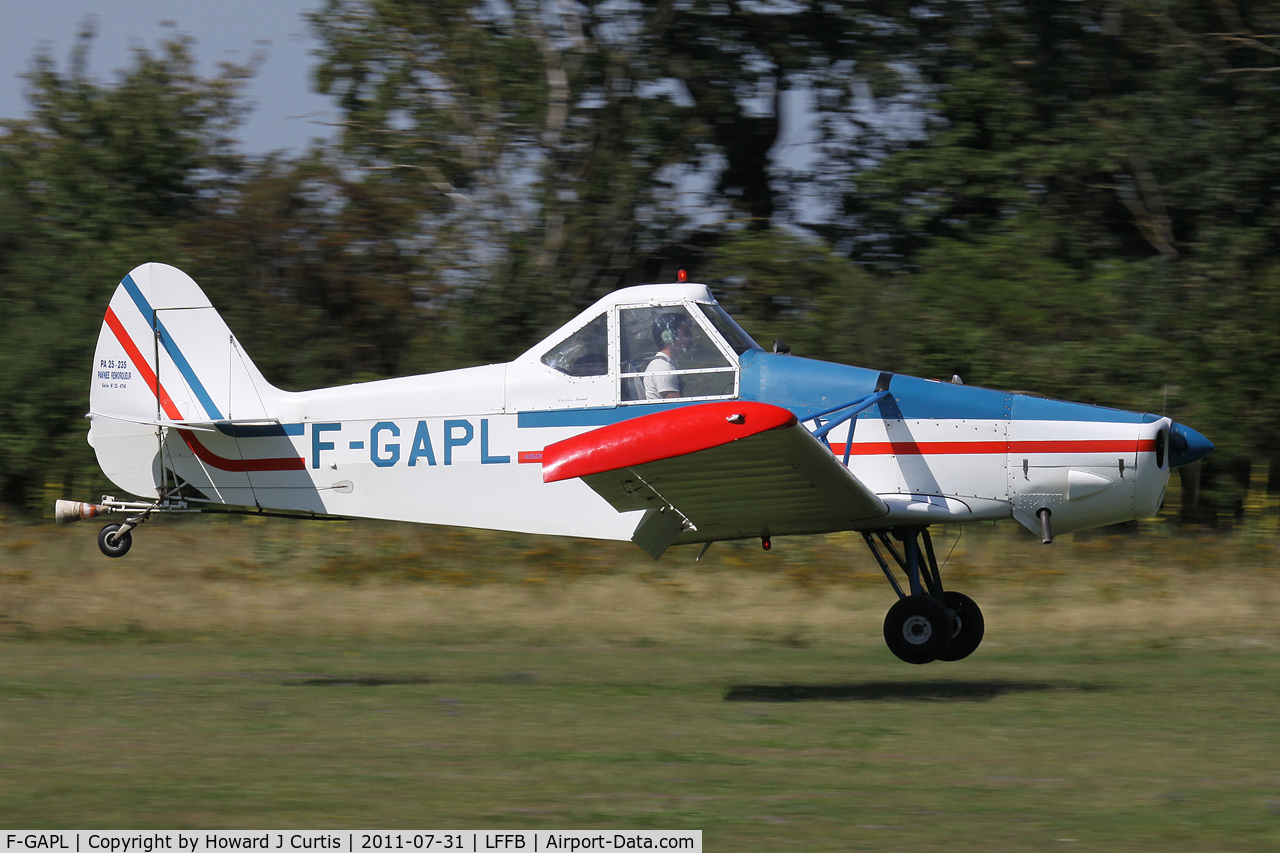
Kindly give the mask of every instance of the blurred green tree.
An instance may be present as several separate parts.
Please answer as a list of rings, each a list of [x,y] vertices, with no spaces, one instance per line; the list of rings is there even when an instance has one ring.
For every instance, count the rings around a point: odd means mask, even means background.
[[[1261,319],[1274,316],[1273,259],[1280,240],[1280,150],[1268,142],[1280,134],[1280,94],[1274,73],[1280,66],[1280,9],[1266,3],[1202,4],[1187,0],[1014,1],[931,0],[900,10],[882,41],[881,57],[900,79],[883,94],[881,114],[908,95],[920,104],[915,125],[868,125],[854,156],[874,164],[853,177],[840,225],[830,228],[869,269],[908,277],[916,311],[903,369],[943,375],[950,364],[969,381],[1145,410],[1168,412],[1207,431],[1221,447],[1210,467],[1248,471],[1248,460],[1274,461],[1280,410],[1270,373],[1280,361],[1280,333]],[[1238,498],[1238,489],[1224,479],[1216,495],[1225,505]]]
[[[175,262],[200,280],[271,380],[293,389],[507,359],[608,289],[671,277],[677,264],[710,281],[764,344],[780,336],[802,354],[893,370],[1172,414],[1219,443],[1209,474],[1273,461],[1280,429],[1278,291],[1280,133],[1280,11],[1262,2],[1207,6],[1190,0],[869,0],[865,3],[617,2],[329,0],[312,18],[323,43],[316,80],[344,113],[341,144],[297,156],[238,157],[232,137],[245,108],[238,93],[250,69],[228,65],[213,79],[194,74],[189,40],[135,52],[133,65],[109,85],[87,74],[90,33],[81,36],[65,74],[42,54],[30,72],[32,116],[0,130],[0,442],[0,502],[34,507],[48,485],[74,492],[98,476],[84,437],[85,374],[109,282],[145,259]],[[791,103],[820,130],[816,161],[789,161],[783,118]],[[1224,507],[1240,496],[1226,475],[1208,490]]]
[[[85,439],[89,367],[110,283],[143,260],[173,258],[177,248],[176,228],[193,217],[205,198],[233,179],[241,163],[233,151],[233,133],[244,109],[238,96],[249,69],[226,64],[215,78],[197,76],[187,38],[167,40],[156,52],[135,48],[132,66],[112,85],[104,85],[88,74],[88,58],[93,32],[86,28],[77,40],[67,73],[60,72],[47,54],[38,55],[28,76],[32,114],[28,120],[4,122],[0,142],[0,352],[0,502],[29,507],[45,502],[45,486],[68,492],[103,483]]]
[[[234,185],[218,195],[218,205],[206,205],[177,231],[184,264],[197,278],[270,382],[294,390],[369,380],[461,365],[448,347],[444,305],[424,271],[427,248],[417,198],[406,197],[401,186],[377,173],[365,174],[349,168],[334,151],[316,150],[294,160],[274,155],[247,164]]]
[[[793,175],[777,161],[783,94],[792,87],[815,86],[843,75],[864,22],[843,5],[727,3],[555,3],[527,0],[498,4],[475,0],[423,3],[404,0],[331,0],[312,17],[324,44],[317,81],[344,111],[343,148],[366,170],[379,171],[420,199],[429,275],[463,311],[466,345],[477,361],[505,359],[596,297],[619,286],[667,277],[733,229],[764,230],[784,206]]]
[[[717,297],[761,346],[771,348],[775,339],[787,343],[795,355],[890,370],[904,361],[905,347],[901,326],[894,318],[912,313],[908,293],[892,279],[872,275],[823,242],[797,235],[784,228],[761,232],[749,231],[731,235],[709,252],[705,280],[714,286]]]

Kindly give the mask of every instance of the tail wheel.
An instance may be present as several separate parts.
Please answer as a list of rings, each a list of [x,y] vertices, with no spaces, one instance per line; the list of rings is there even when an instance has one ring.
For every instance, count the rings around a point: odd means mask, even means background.
[[[122,525],[113,523],[103,527],[98,534],[98,545],[102,553],[108,557],[116,558],[124,556],[130,549],[132,542],[131,531],[118,532]]]
[[[947,590],[943,596],[943,600],[953,619],[953,629],[950,644],[944,652],[938,655],[938,660],[955,661],[966,658],[978,648],[984,636],[985,626],[983,615],[975,601],[963,594]]]
[[[939,600],[927,595],[911,595],[902,598],[890,608],[884,623],[884,637],[889,649],[900,659],[911,664],[925,664],[933,661],[945,654],[952,640],[953,624],[950,612]]]

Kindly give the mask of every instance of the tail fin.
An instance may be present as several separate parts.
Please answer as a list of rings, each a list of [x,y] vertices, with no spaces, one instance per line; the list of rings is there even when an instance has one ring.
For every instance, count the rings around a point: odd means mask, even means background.
[[[151,262],[136,268],[120,282],[109,304],[97,344],[92,385],[89,440],[106,475],[121,488],[138,495],[157,496],[186,488],[185,496],[197,495],[223,503],[254,504],[250,471],[301,470],[302,462],[287,439],[270,447],[255,446],[247,456],[260,456],[262,450],[274,451],[274,458],[246,458],[239,445],[235,423],[270,424],[281,392],[266,382],[197,284],[178,268]],[[260,426],[254,436],[287,436],[285,429]]]

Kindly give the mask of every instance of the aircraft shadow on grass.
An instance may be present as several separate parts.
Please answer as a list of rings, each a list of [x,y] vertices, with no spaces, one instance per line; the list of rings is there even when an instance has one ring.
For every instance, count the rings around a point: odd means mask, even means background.
[[[725,701],[752,702],[861,701],[923,701],[928,702],[987,701],[1006,694],[1060,691],[1091,692],[1105,690],[1102,686],[1088,683],[1052,682],[986,679],[982,680],[936,680],[917,682],[879,681],[842,684],[817,684],[733,685],[725,693]],[[289,680],[282,683],[288,686],[346,686],[369,687],[400,685],[418,685],[432,683],[433,679],[421,677],[393,677],[377,675],[341,675],[337,676],[316,676]],[[517,673],[493,679],[501,683],[532,681],[531,673]]]
[[[313,687],[342,686],[370,687],[408,685],[419,685],[437,683],[439,679],[422,676],[393,676],[373,674],[348,674],[346,675],[299,675],[282,682],[286,686],[309,686]],[[537,674],[533,672],[513,672],[480,679],[482,683],[501,684],[523,684],[537,681]]]
[[[396,677],[353,675],[343,676],[319,676],[281,682],[287,686],[367,686],[371,687],[395,685],[415,685],[432,683],[432,679],[421,677]]]
[[[725,701],[758,702],[847,701],[987,701],[1008,693],[1063,691],[1097,691],[1105,688],[1093,684],[1045,682],[989,679],[985,680],[937,680],[917,682],[891,682],[885,681],[835,684],[733,685],[725,693]]]

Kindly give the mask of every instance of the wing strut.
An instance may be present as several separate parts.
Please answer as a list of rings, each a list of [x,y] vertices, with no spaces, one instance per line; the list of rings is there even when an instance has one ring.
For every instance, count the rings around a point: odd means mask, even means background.
[[[804,419],[819,424],[820,419],[837,412],[842,413],[821,425],[813,433],[814,437],[820,440],[830,449],[830,443],[826,435],[833,429],[846,421],[851,421],[842,463],[848,468],[852,446],[857,415],[891,394],[887,388],[861,397],[855,400],[823,411]]]

